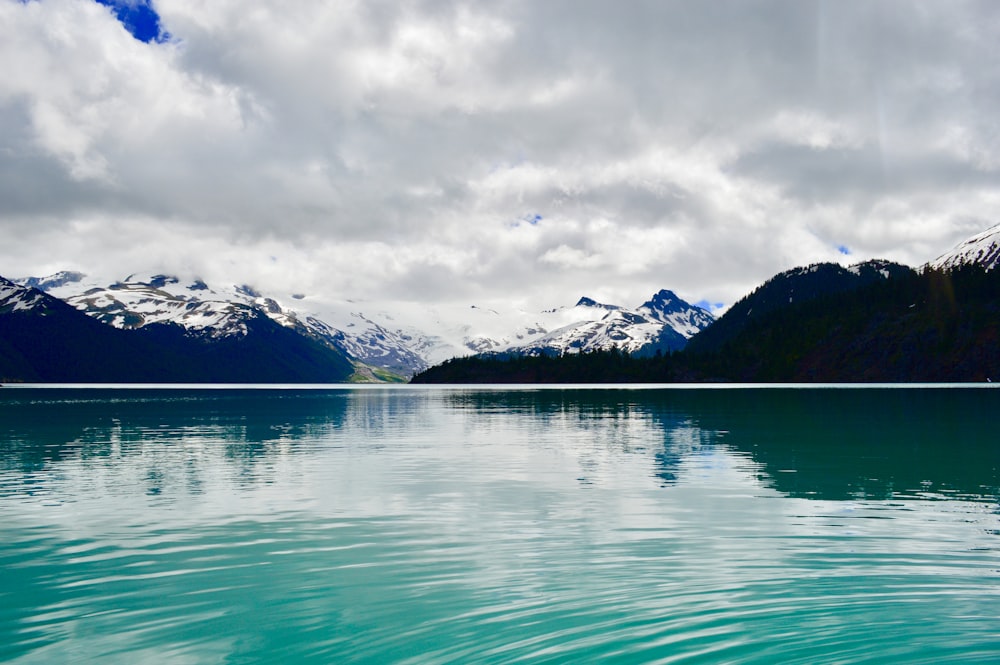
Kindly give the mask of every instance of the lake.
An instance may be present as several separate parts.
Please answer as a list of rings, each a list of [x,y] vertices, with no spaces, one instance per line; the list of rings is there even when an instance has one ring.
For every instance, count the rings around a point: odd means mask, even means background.
[[[510,662],[791,663],[1000,663],[1000,391],[985,387],[584,388],[536,387],[132,388],[0,387],[0,661],[14,663],[506,663]]]

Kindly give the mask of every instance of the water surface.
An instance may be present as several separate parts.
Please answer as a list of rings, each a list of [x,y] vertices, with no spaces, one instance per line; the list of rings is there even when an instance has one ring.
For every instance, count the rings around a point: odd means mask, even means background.
[[[188,663],[331,662],[993,663],[1000,661],[1000,452],[995,434],[1000,392],[989,389],[519,389],[406,387],[391,389],[0,389],[0,662]]]

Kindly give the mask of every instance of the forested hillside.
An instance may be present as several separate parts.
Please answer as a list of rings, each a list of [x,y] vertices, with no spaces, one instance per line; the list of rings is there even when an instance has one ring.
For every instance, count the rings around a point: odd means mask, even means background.
[[[711,335],[714,326],[725,325],[728,315],[694,337],[686,350],[645,360],[614,353],[542,358],[477,357],[453,360],[417,376],[414,382],[857,382],[984,381],[1000,377],[1000,271],[986,271],[980,266],[964,265],[951,270],[894,270],[889,278],[871,280],[847,290],[818,288],[809,300],[777,303],[756,317],[735,312],[743,320],[705,343],[698,343],[701,335]]]

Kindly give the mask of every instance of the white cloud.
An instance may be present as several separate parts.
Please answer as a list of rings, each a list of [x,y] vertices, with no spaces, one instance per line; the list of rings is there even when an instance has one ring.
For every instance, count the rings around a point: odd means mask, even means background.
[[[842,259],[838,246],[851,247],[851,261],[880,255],[915,264],[932,258],[964,236],[996,222],[1000,211],[998,16],[990,2],[750,2],[624,4],[580,0],[494,3],[439,0],[320,2],[158,0],[155,4],[171,42],[146,44],[130,37],[106,7],[84,0],[0,1],[0,229],[8,240],[0,250],[0,274],[40,273],[66,267],[106,273],[175,268],[278,288],[297,282],[351,297],[424,300],[528,298],[550,307],[589,293],[635,305],[662,287],[696,300],[732,302],[775,272],[810,261]]]

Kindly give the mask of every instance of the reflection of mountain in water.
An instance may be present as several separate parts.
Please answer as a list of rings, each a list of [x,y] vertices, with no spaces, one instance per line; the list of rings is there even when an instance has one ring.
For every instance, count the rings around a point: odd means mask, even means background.
[[[970,388],[923,388],[919,389],[786,389],[722,391],[717,397],[724,398],[727,408],[723,414],[714,409],[701,410],[695,417],[703,427],[729,430],[724,442],[731,448],[747,453],[764,468],[764,482],[789,495],[817,499],[886,498],[930,494],[996,499],[1000,482],[1000,448],[996,442],[996,414],[1000,413],[1000,391]]]
[[[711,449],[716,443],[716,433],[699,425],[693,418],[694,413],[688,400],[675,391],[611,389],[570,389],[535,390],[471,390],[454,393],[449,400],[451,407],[469,410],[480,416],[526,419],[541,428],[557,426],[589,436],[594,445],[621,454],[650,454],[654,461],[653,474],[663,486],[676,484],[684,459]]]
[[[246,482],[255,482],[259,474],[257,467],[268,455],[281,454],[303,439],[312,439],[341,427],[346,409],[346,391],[243,390],[122,390],[33,389],[5,391],[0,397],[0,436],[4,442],[0,463],[0,470],[23,473],[26,491],[34,491],[32,478],[35,473],[62,462],[76,462],[84,466],[113,468],[122,473],[125,466],[138,467],[145,476],[149,494],[159,494],[170,478],[179,479],[191,490],[196,492],[209,459],[222,459]]]
[[[996,446],[994,419],[1000,411],[1000,391],[984,389],[836,389],[486,390],[473,388],[459,391],[305,390],[4,390],[0,395],[0,472],[21,480],[1,486],[3,492],[38,492],[53,479],[53,467],[79,471],[87,482],[132,482],[156,495],[172,485],[194,493],[220,469],[240,486],[269,482],[277,460],[300,460],[330,446],[385,447],[403,439],[434,447],[441,438],[458,436],[474,445],[485,432],[513,433],[550,444],[565,440],[580,469],[580,482],[588,485],[608,471],[620,472],[622,459],[647,460],[659,485],[672,485],[682,478],[686,461],[711,452],[735,453],[754,462],[742,467],[766,485],[791,496],[822,499],[883,498],[922,495],[996,498],[1000,487],[1000,446]]]
[[[676,482],[682,462],[688,457],[718,447],[750,456],[761,468],[761,482],[791,496],[822,499],[885,498],[917,494],[995,498],[1000,491],[1000,445],[996,444],[995,420],[1000,410],[1000,391],[980,388],[940,388],[792,389],[765,388],[633,390],[565,390],[461,392],[452,396],[452,405],[481,413],[514,414],[544,423],[558,417],[570,417],[586,428],[588,421],[621,421],[638,418],[647,423],[644,442],[621,436],[616,443],[624,450],[644,449],[655,458],[655,475],[666,485]]]

